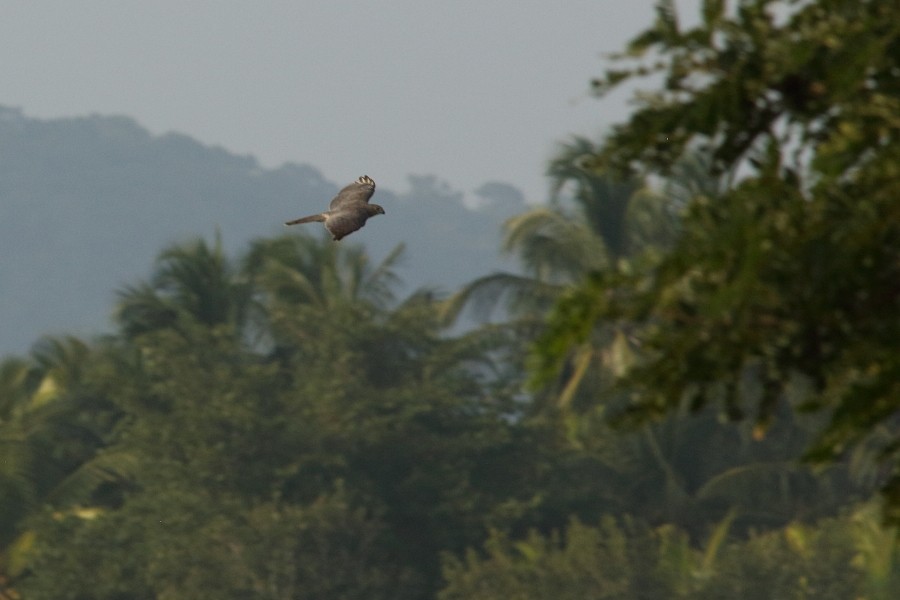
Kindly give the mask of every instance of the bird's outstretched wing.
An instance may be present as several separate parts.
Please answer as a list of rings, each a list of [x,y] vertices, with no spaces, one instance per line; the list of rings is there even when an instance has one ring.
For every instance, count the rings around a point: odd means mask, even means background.
[[[374,193],[375,189],[375,182],[368,175],[363,175],[354,182],[346,186],[332,199],[329,207],[330,211],[338,211],[350,206],[357,206],[368,202]]]

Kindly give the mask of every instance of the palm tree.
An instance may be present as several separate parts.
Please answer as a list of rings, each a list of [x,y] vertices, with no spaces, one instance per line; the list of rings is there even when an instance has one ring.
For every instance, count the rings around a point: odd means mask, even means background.
[[[89,345],[75,337],[57,338],[46,337],[37,343],[28,358],[14,358],[4,361],[0,367],[0,393],[3,403],[0,421],[0,477],[6,484],[4,494],[18,497],[23,503],[19,508],[28,510],[34,501],[55,496],[65,502],[74,499],[56,491],[60,484],[103,445],[104,423],[102,413],[112,410],[108,403],[85,392],[85,377],[94,353]],[[18,512],[5,502],[5,516],[12,516]],[[4,541],[0,531],[0,542]]]
[[[567,356],[555,386],[542,386],[534,402],[539,411],[548,410],[559,418],[570,443],[591,458],[615,490],[607,504],[624,511],[636,509],[658,520],[674,520],[699,529],[723,517],[729,508],[738,507],[737,526],[764,525],[795,516],[799,500],[823,512],[846,496],[837,493],[832,504],[822,492],[844,480],[838,471],[822,479],[820,486],[811,486],[810,469],[796,466],[798,448],[785,448],[770,455],[759,455],[759,444],[735,425],[722,424],[715,413],[692,417],[686,412],[627,434],[613,432],[605,418],[625,399],[613,383],[628,368],[638,351],[629,339],[629,324],[609,322],[590,332]],[[526,270],[524,275],[499,273],[476,280],[450,299],[444,311],[453,318],[468,307],[485,312],[503,300],[518,336],[516,343],[539,340],[547,314],[561,299],[588,280],[599,283],[605,293],[614,293],[617,272],[641,268],[642,253],[657,254],[676,239],[680,212],[698,196],[714,200],[728,181],[711,173],[709,161],[701,155],[687,156],[658,187],[661,193],[653,193],[639,181],[622,181],[594,167],[599,148],[580,137],[564,147],[548,168],[553,182],[550,205],[533,209],[506,222],[504,249],[519,254]],[[721,440],[721,450],[700,460],[712,439]],[[798,439],[797,431],[785,433],[786,439]],[[741,502],[736,489],[754,502]],[[778,444],[770,437],[768,448]],[[816,504],[809,499],[820,493]]]
[[[224,253],[220,239],[217,235],[213,246],[202,239],[172,246],[161,253],[156,262],[156,268],[150,281],[127,287],[120,291],[116,317],[122,331],[129,339],[144,333],[170,328],[184,333],[196,326],[207,328],[227,325],[239,335],[245,323],[250,295],[249,287],[238,277],[235,269]]]
[[[550,161],[547,173],[551,180],[551,200],[558,205],[562,192],[568,187],[574,188],[571,194],[582,210],[577,216],[585,221],[586,229],[602,241],[607,257],[607,262],[612,263],[627,257],[632,252],[634,244],[629,235],[629,214],[641,194],[647,193],[643,182],[632,179],[623,179],[601,171],[593,165],[600,148],[586,138],[577,137],[568,144],[563,144],[558,154]]]
[[[593,272],[612,269],[632,252],[633,243],[629,238],[629,215],[632,208],[639,203],[650,203],[656,200],[640,181],[620,179],[591,167],[589,162],[599,151],[594,144],[583,138],[578,138],[563,146],[558,156],[551,161],[548,171],[552,183],[550,204],[530,210],[507,221],[504,227],[503,252],[518,254],[526,274],[497,273],[478,279],[466,286],[449,300],[445,309],[448,319],[455,319],[466,306],[485,316],[505,297],[507,310],[516,317],[542,317],[564,290]]]
[[[341,305],[368,304],[374,307],[384,307],[394,300],[394,289],[400,280],[395,271],[405,249],[401,243],[376,266],[360,246],[334,243],[324,237],[316,238],[300,235],[292,235],[276,238],[259,240],[253,243],[243,259],[242,273],[266,296],[267,302],[307,306],[321,310],[337,310]]]
[[[134,460],[122,452],[106,452],[111,434],[121,414],[97,384],[95,371],[105,372],[105,351],[100,344],[92,345],[73,337],[46,337],[37,342],[27,358],[11,358],[0,363],[0,507],[0,587],[5,581],[13,581],[21,573],[33,534],[26,526],[26,518],[46,506],[60,509],[95,504],[97,491],[105,484],[119,485],[130,479],[134,472]]]
[[[444,306],[445,318],[453,321],[468,307],[484,319],[501,302],[511,320],[508,326],[516,330],[519,341],[533,342],[544,329],[547,314],[571,288],[596,273],[613,274],[628,267],[629,261],[648,249],[667,244],[674,235],[675,211],[668,207],[666,198],[651,191],[641,180],[621,178],[596,168],[599,147],[583,137],[564,145],[547,169],[552,182],[549,205],[532,209],[506,222],[502,250],[519,255],[525,274],[497,273],[475,280],[449,299]],[[620,369],[628,362],[629,349],[626,334],[617,327],[606,327],[594,332],[591,340],[570,353],[555,396],[556,405],[566,406],[572,403],[586,377],[603,388],[611,370]]]
[[[379,263],[374,265],[361,247],[347,244],[336,244],[324,237],[316,238],[300,234],[255,241],[242,259],[241,278],[252,292],[251,320],[261,340],[278,347],[296,346],[299,339],[314,340],[321,337],[323,328],[346,331],[351,325],[366,323],[371,318],[388,310],[396,300],[395,289],[400,280],[395,270],[404,250],[401,243]]]

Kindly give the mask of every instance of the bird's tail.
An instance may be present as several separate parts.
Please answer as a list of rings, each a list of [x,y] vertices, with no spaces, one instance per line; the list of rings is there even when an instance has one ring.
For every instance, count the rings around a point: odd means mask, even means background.
[[[322,222],[326,220],[326,216],[323,214],[316,214],[289,221],[284,224],[290,226],[290,225],[301,224],[311,222]]]

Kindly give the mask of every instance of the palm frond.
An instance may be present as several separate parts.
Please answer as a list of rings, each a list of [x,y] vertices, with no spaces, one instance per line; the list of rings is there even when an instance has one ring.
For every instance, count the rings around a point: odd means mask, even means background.
[[[529,308],[534,311],[544,311],[559,291],[558,286],[540,281],[530,277],[501,272],[479,278],[465,286],[458,292],[443,302],[441,314],[445,322],[454,322],[465,308],[471,309],[477,318],[489,319],[493,310],[502,305],[513,311]]]
[[[86,360],[90,353],[90,348],[86,342],[73,336],[66,336],[60,337],[44,336],[32,347],[31,354],[37,367],[46,374],[52,374],[59,382],[65,385],[79,380]]]
[[[537,208],[510,219],[505,225],[504,250],[518,253],[528,271],[538,278],[553,283],[568,283],[576,280],[589,271],[602,269],[607,263],[607,252],[602,240],[581,222],[559,211],[546,208]]]
[[[81,465],[56,485],[48,495],[47,500],[57,506],[70,505],[87,501],[100,485],[107,483],[121,482],[135,479],[138,473],[139,461],[135,455],[126,451],[103,452]]]
[[[31,361],[18,357],[11,357],[0,362],[0,424],[11,418],[16,409],[26,403],[36,389],[40,382],[41,376]]]
[[[550,197],[552,202],[558,202],[562,191],[567,184],[579,182],[590,176],[596,162],[596,158],[599,153],[599,147],[588,139],[577,135],[570,142],[562,144],[558,152],[548,165],[547,174],[551,181]]]
[[[405,244],[400,243],[373,269],[360,278],[363,293],[366,298],[374,302],[377,306],[384,307],[395,300],[394,290],[399,286],[401,280],[395,269],[405,257]]]

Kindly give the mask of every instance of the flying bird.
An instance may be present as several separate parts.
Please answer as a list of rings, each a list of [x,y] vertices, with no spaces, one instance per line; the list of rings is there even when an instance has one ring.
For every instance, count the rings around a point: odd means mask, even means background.
[[[339,240],[363,227],[369,218],[379,214],[386,214],[382,206],[368,203],[375,190],[375,181],[366,175],[362,175],[354,182],[343,188],[331,201],[327,211],[286,222],[285,226],[313,222],[322,222],[335,241]]]

